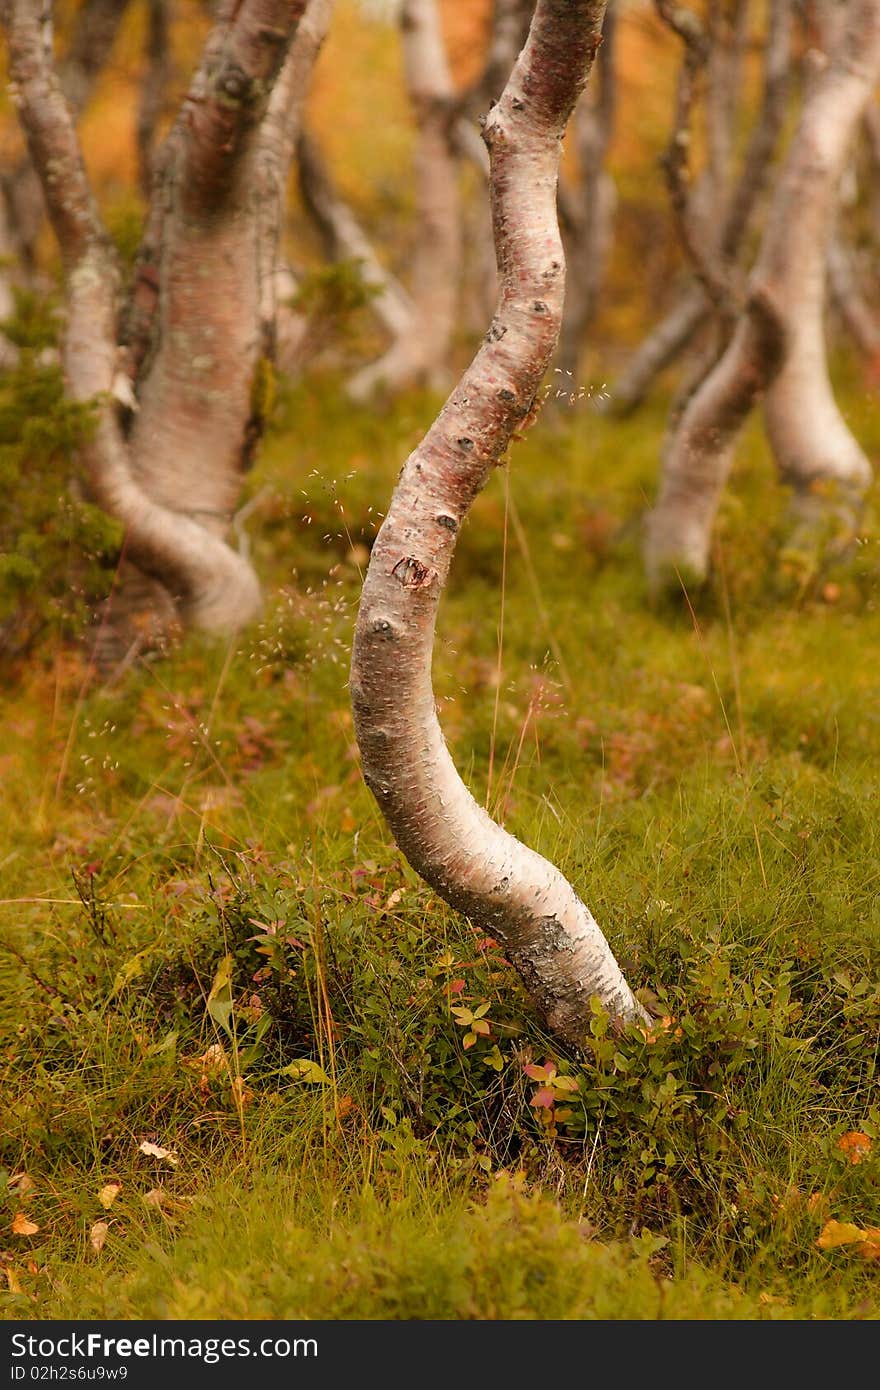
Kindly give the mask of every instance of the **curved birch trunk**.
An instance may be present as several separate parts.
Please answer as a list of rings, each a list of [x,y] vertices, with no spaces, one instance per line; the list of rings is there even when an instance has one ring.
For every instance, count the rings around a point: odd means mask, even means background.
[[[846,13],[844,34],[834,56],[809,93],[769,210],[757,263],[751,277],[750,312],[741,319],[724,354],[690,400],[666,447],[659,498],[646,526],[645,561],[652,589],[702,580],[708,571],[711,529],[738,430],[757,399],[766,393],[764,418],[783,477],[794,485],[802,500],[803,518],[813,525],[816,509],[827,510],[817,484],[831,488],[830,506],[837,523],[852,526],[856,507],[870,479],[870,468],[839,414],[828,383],[823,334],[824,269],[838,186],[854,131],[880,71],[880,0],[853,0]]]
[[[436,0],[402,0],[401,21],[406,82],[417,126],[414,166],[417,238],[413,259],[412,286],[413,313],[406,328],[378,361],[362,369],[352,379],[348,391],[354,400],[366,400],[379,387],[395,393],[418,383],[437,389],[448,385],[450,348],[456,323],[461,254],[461,232],[457,167],[451,130],[455,93],[444,44]]]
[[[91,498],[126,527],[124,572],[131,577],[131,608],[124,583],[118,609],[124,641],[133,632],[137,646],[158,642],[178,620],[217,633],[233,633],[257,614],[260,588],[248,559],[225,542],[241,481],[262,424],[253,407],[256,374],[267,347],[266,313],[271,313],[283,184],[290,152],[276,107],[303,100],[290,73],[304,70],[292,41],[309,0],[225,0],[180,116],[161,151],[145,237],[128,305],[120,319],[121,272],[91,195],[71,115],[52,67],[46,18],[39,0],[6,0],[3,11],[21,120],[61,250],[65,273],[67,309],[64,362],[68,393],[95,408],[96,429],[81,451]],[[102,626],[96,660],[117,659],[112,621]],[[328,8],[329,0],[311,0],[309,11]],[[314,60],[305,22],[302,40]]]
[[[531,407],[557,341],[562,313],[564,266],[555,202],[561,137],[598,46],[605,0],[539,0],[528,40],[504,92],[485,122],[484,137],[490,151],[493,212],[501,288],[497,311],[482,346],[423,441],[406,462],[372,552],[355,630],[351,675],[355,727],[366,779],[407,859],[447,902],[501,940],[551,1029],[568,1044],[579,1045],[588,1032],[592,995],[620,1022],[645,1018],[591,914],[559,871],[496,824],[476,802],[456,772],[437,719],[431,680],[431,657],[437,609],[463,518]]]

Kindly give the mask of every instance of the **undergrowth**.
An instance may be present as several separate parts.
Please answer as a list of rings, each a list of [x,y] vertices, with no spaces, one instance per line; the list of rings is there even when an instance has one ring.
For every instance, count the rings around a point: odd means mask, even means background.
[[[464,526],[436,649],[436,686],[443,725],[468,784],[512,830],[560,864],[590,905],[656,1022],[617,1036],[597,1009],[583,1055],[566,1054],[545,1034],[500,946],[448,911],[402,862],[361,782],[346,689],[349,638],[363,569],[397,470],[437,403],[412,397],[381,419],[352,409],[328,382],[289,392],[251,486],[254,554],[270,595],[261,623],[226,651],[192,636],[176,653],[98,686],[64,628],[36,633],[4,700],[0,960],[0,1217],[5,1317],[875,1318],[880,1120],[877,1103],[880,723],[876,668],[880,540],[870,512],[854,553],[834,567],[791,570],[785,551],[786,501],[753,429],[720,518],[711,585],[660,610],[649,607],[638,559],[641,518],[654,490],[663,403],[622,425],[603,421],[586,405],[549,404]],[[848,403],[864,444],[878,451],[880,413],[849,381]]]

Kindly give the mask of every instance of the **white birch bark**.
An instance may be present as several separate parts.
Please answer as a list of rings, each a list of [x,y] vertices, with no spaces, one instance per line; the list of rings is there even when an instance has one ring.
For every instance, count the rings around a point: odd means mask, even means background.
[[[3,8],[16,100],[34,166],[38,171],[64,262],[67,317],[63,355],[67,389],[73,399],[94,404],[97,426],[81,452],[91,498],[125,526],[125,565],[137,572],[132,589],[145,607],[130,626],[137,632],[151,624],[148,640],[160,640],[176,620],[219,633],[234,632],[254,616],[260,604],[259,584],[247,558],[225,542],[253,432],[251,388],[263,343],[259,241],[270,244],[270,272],[276,262],[279,198],[256,197],[260,171],[272,170],[273,96],[308,0],[224,0],[181,116],[163,148],[127,325],[120,340],[120,270],[91,195],[70,111],[52,66],[47,27],[50,16],[39,0],[6,0]],[[124,397],[129,413],[127,430],[121,421],[117,400]],[[267,228],[267,207],[274,209],[275,223]],[[330,0],[311,0],[312,10],[328,5]]]
[[[579,1045],[588,1031],[591,997],[597,996],[618,1022],[645,1018],[590,912],[558,870],[495,823],[471,796],[455,769],[438,722],[431,680],[431,656],[437,610],[462,520],[530,408],[557,341],[563,310],[564,260],[555,210],[560,140],[596,52],[605,0],[539,0],[529,37],[502,96],[485,121],[484,136],[490,151],[493,213],[500,280],[500,303],[485,340],[423,441],[406,462],[373,549],[356,625],[351,672],[352,700],[365,777],[409,862],[448,902],[501,940],[551,1029],[568,1044]]]
[[[872,475],[871,464],[841,415],[830,383],[825,340],[826,268],[833,235],[840,185],[855,135],[880,75],[880,0],[855,0],[829,17],[831,33],[829,64],[806,103],[798,135],[798,160],[789,173],[790,182],[788,235],[776,245],[772,271],[789,330],[789,348],[783,368],[767,392],[764,404],[765,425],[781,478],[792,486],[798,541],[810,538],[834,548],[851,540]]]

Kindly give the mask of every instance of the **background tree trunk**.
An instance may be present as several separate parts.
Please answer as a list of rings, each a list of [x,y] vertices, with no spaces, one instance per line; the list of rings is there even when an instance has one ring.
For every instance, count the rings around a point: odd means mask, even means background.
[[[852,526],[854,510],[871,476],[866,460],[841,419],[829,387],[823,337],[824,267],[839,183],[853,133],[880,70],[880,0],[859,0],[847,9],[845,30],[834,56],[809,93],[770,208],[751,285],[747,317],[741,319],[726,352],[690,400],[667,445],[658,503],[648,520],[645,553],[649,582],[653,588],[700,580],[707,574],[712,523],[729,467],[736,433],[756,399],[769,389],[765,404],[768,433],[784,478],[795,486],[805,520],[812,526],[820,509],[844,526]],[[831,490],[831,498],[815,491],[819,481]]]
[[[291,45],[307,0],[225,0],[183,110],[161,153],[156,186],[128,313],[123,316],[125,349],[118,349],[120,272],[88,186],[71,114],[51,65],[51,47],[37,0],[7,0],[4,12],[20,114],[64,260],[67,306],[64,363],[68,390],[74,400],[95,403],[97,426],[83,451],[91,497],[126,527],[125,557],[139,572],[122,635],[138,643],[165,633],[176,618],[211,631],[230,633],[251,619],[259,607],[259,584],[247,559],[226,545],[225,537],[238,496],[240,477],[256,441],[253,392],[266,336],[262,322],[266,278],[276,270],[280,193],[290,145],[276,152],[275,199],[267,199],[266,169],[279,129],[270,104],[275,86],[288,104],[293,97],[283,72],[295,60]],[[113,393],[127,402],[125,428]]]
[[[420,383],[438,389],[448,384],[450,350],[457,318],[461,255],[461,221],[458,186],[458,166],[452,139],[455,97],[436,0],[403,0],[401,23],[406,81],[417,129],[414,168],[416,211],[416,240],[413,257],[411,298],[415,310],[404,332],[394,339],[385,355],[355,375],[349,389],[354,399],[366,400],[380,386],[392,393]]]
[[[608,153],[613,136],[616,105],[615,40],[615,13],[613,0],[606,12],[591,91],[581,98],[574,115],[574,136],[579,168],[579,184],[560,200],[560,212],[566,256],[566,301],[560,337],[558,360],[560,371],[576,379],[584,338],[596,311],[612,239],[616,193],[614,181],[606,167]]]
[[[560,140],[599,44],[604,0],[539,0],[529,37],[501,99],[488,116],[484,132],[492,160],[492,203],[501,285],[498,309],[481,348],[427,435],[407,461],[373,549],[356,625],[351,672],[352,700],[365,777],[408,860],[446,900],[481,927],[500,938],[553,1032],[575,1046],[587,1035],[594,994],[619,1022],[644,1017],[591,914],[556,868],[499,827],[475,801],[456,772],[438,723],[431,681],[431,655],[437,610],[464,515],[530,410],[557,341],[562,312],[564,265],[555,207]]]
[[[772,0],[769,6],[761,106],[750,136],[740,174],[732,188],[728,177],[733,111],[741,66],[748,5],[739,5],[733,50],[728,56],[720,91],[712,100],[713,175],[701,183],[697,199],[704,231],[716,223],[720,230],[706,239],[705,252],[728,276],[735,265],[757,205],[766,185],[787,112],[791,56],[792,0]],[[711,304],[701,283],[692,279],[653,332],[649,334],[615,383],[609,401],[609,412],[623,416],[632,412],[641,404],[656,377],[678,358],[710,320]],[[717,195],[711,204],[706,192],[711,187]]]

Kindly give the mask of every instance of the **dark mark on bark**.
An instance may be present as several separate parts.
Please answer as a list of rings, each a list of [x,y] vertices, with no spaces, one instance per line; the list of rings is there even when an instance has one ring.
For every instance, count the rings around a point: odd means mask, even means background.
[[[461,449],[466,452],[470,452],[474,447],[474,441],[467,437],[461,437],[456,440],[456,442]]]
[[[511,402],[516,399],[515,392],[506,388],[502,388],[497,392],[499,398],[507,402]]]
[[[539,300],[533,301],[533,311],[537,314],[544,314],[548,312],[548,307],[546,303]]]
[[[421,588],[430,583],[436,576],[436,571],[424,564],[414,557],[408,556],[401,558],[392,568],[391,573],[404,587]]]
[[[454,517],[448,514],[441,513],[435,518],[438,524],[448,530],[454,532],[457,528],[458,523]]]
[[[498,341],[505,336],[507,329],[505,325],[493,322],[486,334],[486,341],[491,342]]]

